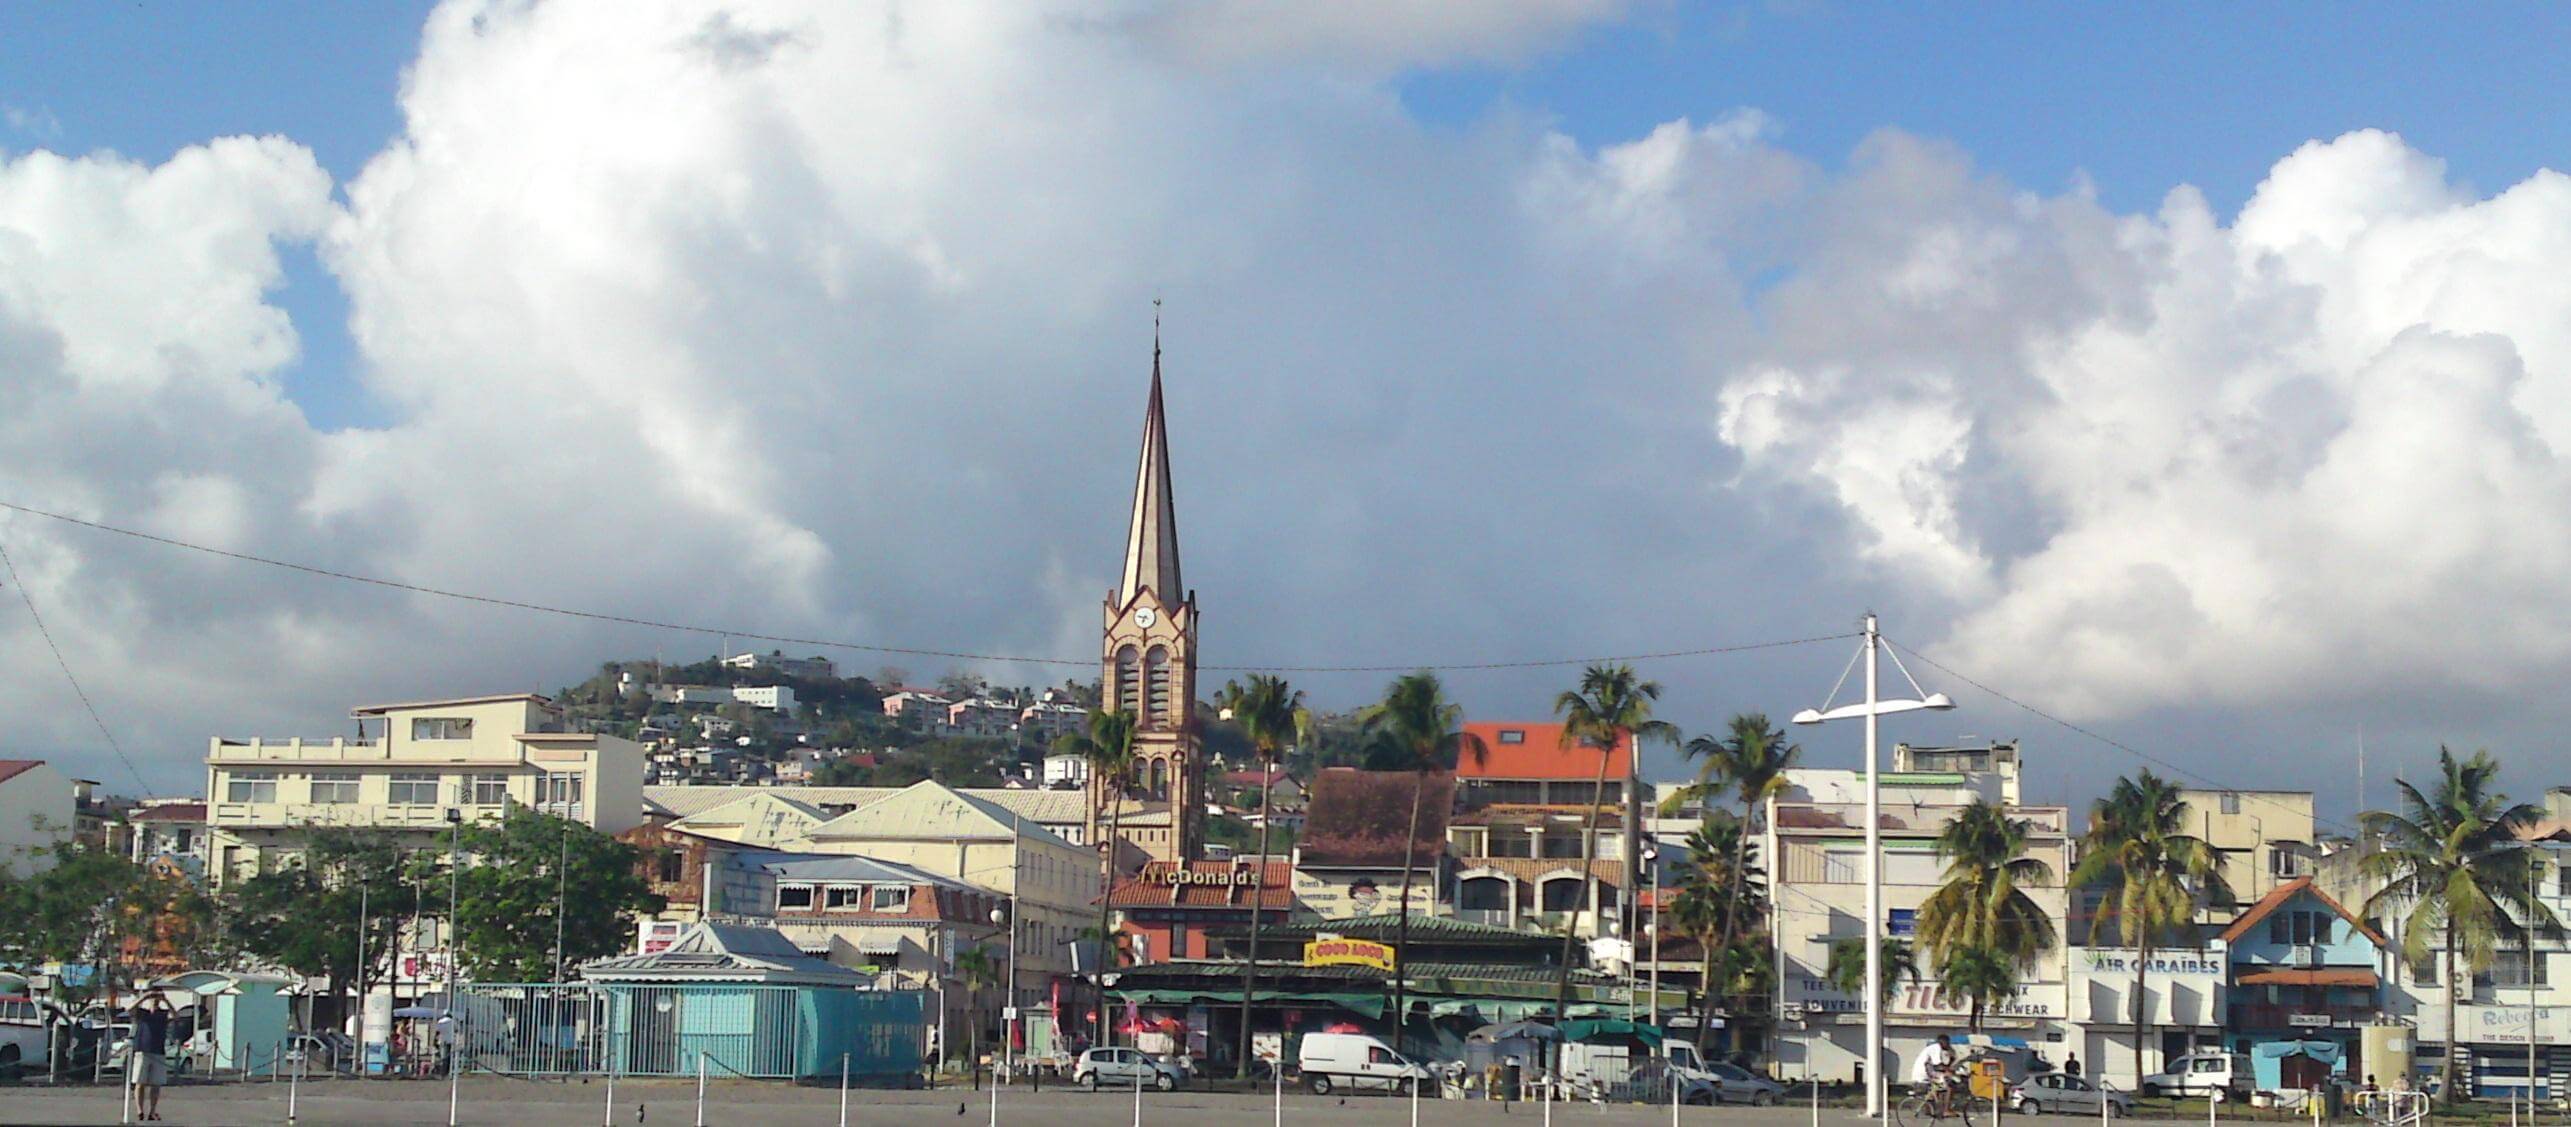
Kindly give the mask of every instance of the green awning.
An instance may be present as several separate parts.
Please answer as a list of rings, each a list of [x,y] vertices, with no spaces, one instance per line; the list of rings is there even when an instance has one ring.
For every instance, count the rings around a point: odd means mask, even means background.
[[[1662,1041],[1661,1031],[1651,1025],[1623,1020],[1575,1020],[1564,1023],[1561,1029],[1568,1041],[1579,1042],[1602,1036],[1612,1037],[1625,1036],[1637,1038],[1649,1046],[1658,1047]]]
[[[1259,991],[1257,1002],[1317,1003],[1335,1005],[1369,1018],[1381,1019],[1388,1005],[1381,994],[1346,992],[1287,992]],[[1128,991],[1110,991],[1115,997],[1139,1004],[1164,1005],[1185,1005],[1206,1004],[1238,1006],[1243,999],[1239,990],[1140,989]]]

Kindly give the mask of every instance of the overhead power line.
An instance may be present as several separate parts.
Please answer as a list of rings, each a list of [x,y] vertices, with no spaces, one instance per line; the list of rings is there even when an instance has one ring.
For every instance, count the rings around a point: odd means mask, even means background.
[[[597,622],[692,633],[771,643],[902,656],[1087,668],[1097,666],[1097,658],[1072,659],[901,646],[779,635],[735,628],[671,622],[611,613],[553,606],[514,599],[438,588],[222,549],[0,500],[1,509],[194,552],[348,582],[417,594]],[[1423,669],[1453,672],[1576,666],[1603,663],[1678,659],[1791,647],[1858,637],[1853,631],[1808,637],[1631,654],[1507,661],[1349,665],[1199,665],[1200,670],[1215,672],[1326,673],[1402,672]]]
[[[37,630],[83,708],[110,748],[144,793],[150,789],[102,717],[72,669],[37,608],[28,585],[22,581],[4,545],[0,545],[0,567],[4,567],[10,584],[17,589]]]
[[[1886,643],[1961,682],[2037,717],[2193,781],[2208,789],[2236,794],[2290,813],[2302,812],[2254,791],[2226,786],[2208,776],[2167,759],[2051,713],[2004,692],[1913,649],[1887,638]],[[2324,818],[2316,810],[2311,813],[2315,825],[2344,831],[2354,838],[2360,836],[2355,828],[2336,820]]]

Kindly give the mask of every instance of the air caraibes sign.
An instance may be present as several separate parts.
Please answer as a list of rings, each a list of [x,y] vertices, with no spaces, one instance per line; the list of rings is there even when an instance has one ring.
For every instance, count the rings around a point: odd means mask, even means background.
[[[1314,940],[1305,943],[1303,963],[1308,966],[1357,965],[1389,971],[1393,969],[1394,947],[1378,942],[1343,938]]]

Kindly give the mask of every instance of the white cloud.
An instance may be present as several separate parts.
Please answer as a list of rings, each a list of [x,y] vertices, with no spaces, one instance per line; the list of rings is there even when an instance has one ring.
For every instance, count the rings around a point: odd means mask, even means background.
[[[1748,110],[1592,148],[1507,114],[1460,133],[1415,123],[1380,76],[1400,67],[1524,56],[1609,13],[1586,6],[1413,10],[1358,28],[1313,7],[1132,7],[1107,20],[1071,6],[564,4],[441,7],[403,84],[404,133],[331,200],[331,183],[291,141],[225,139],[159,165],[33,153],[0,166],[0,357],[21,410],[0,417],[0,495],[177,536],[444,587],[741,629],[1018,653],[1082,653],[1112,575],[1155,294],[1169,297],[1168,365],[1189,572],[1205,595],[1209,662],[1490,659],[1808,634],[1885,595],[1946,634],[1938,652],[2036,698],[2098,716],[2188,700],[2249,708],[2394,682],[2524,691],[2564,667],[2544,595],[2571,530],[2553,453],[2570,421],[2571,187],[2552,175],[2476,200],[2394,138],[2359,133],[2293,153],[2230,227],[2182,188],[2150,216],[2016,190],[1942,143],[1886,132],[1833,174],[1778,146],[1776,124]],[[310,733],[365,698],[551,687],[614,655],[710,651],[713,639],[532,618],[173,555],[21,518],[0,523],[35,592],[167,786],[187,786],[205,734]],[[274,301],[278,244],[310,241],[347,291],[365,388],[395,419],[382,429],[316,433],[278,389],[298,339]],[[88,746],[42,651],[0,646],[0,701],[31,751]],[[1686,722],[1812,690],[1784,661],[1664,674]],[[1458,683],[1475,709],[1538,713],[1555,670]],[[1367,675],[1308,679],[1328,704],[1377,689]]]
[[[1511,63],[1561,44],[1575,32],[1623,17],[1631,0],[1498,0],[1461,4],[1427,0],[1378,0],[1372,3],[1300,3],[1275,0],[1149,3],[1121,21],[1141,38],[1202,66],[1223,67],[1289,62],[1375,71],[1481,62]]]
[[[1816,261],[1855,263],[1787,288],[1778,308],[1847,311],[1790,327],[1728,390],[1722,431],[1761,480],[1800,480],[1840,503],[1872,556],[1948,591],[1955,623],[1936,653],[2085,717],[2175,705],[2285,708],[2355,690],[2529,689],[2562,669],[2564,619],[2547,593],[2571,549],[2571,477],[2556,457],[2571,422],[2571,181],[2550,172],[2486,201],[2447,185],[2438,164],[2383,133],[2355,133],[2287,156],[2228,230],[2188,190],[2175,191],[2157,217],[2113,217],[2083,198],[2035,200],[1989,184],[1934,203],[1935,216],[1902,218],[1905,240],[1862,229],[1811,248]],[[1980,523],[1954,515],[1983,486],[2022,491],[2027,499]],[[1918,180],[1896,163],[1862,174],[1839,192],[1870,196],[1869,179]],[[1911,310],[1970,327],[1969,333],[1909,332]]]

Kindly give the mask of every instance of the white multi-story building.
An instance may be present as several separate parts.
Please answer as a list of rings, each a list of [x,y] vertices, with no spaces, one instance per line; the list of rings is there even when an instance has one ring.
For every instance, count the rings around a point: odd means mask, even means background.
[[[1856,770],[1790,771],[1786,790],[1766,805],[1760,840],[1773,882],[1773,927],[1782,1010],[1776,1049],[1782,1075],[1846,1081],[1857,1074],[1865,1032],[1862,995],[1833,988],[1827,972],[1832,944],[1861,938],[1865,935],[1864,774]],[[1976,799],[2000,804],[2016,790],[2017,760],[2011,745],[2007,758],[1991,757],[1989,770],[1939,770],[1958,749],[1921,749],[1930,754],[1916,760],[1897,747],[1893,770],[1880,775],[1881,873],[1885,933],[1898,939],[1913,934],[1918,909],[1942,882],[1945,865],[1936,852],[1936,839],[1945,826]],[[1970,1007],[1940,990],[1923,951],[1920,978],[1898,976],[1886,1014],[1888,1067],[1902,1067],[1936,1035],[1961,1031]],[[2061,1035],[2068,1012],[2068,948],[2058,944],[2015,997],[1984,1015],[1985,1030],[2035,1039]],[[2031,824],[2027,854],[2051,868],[2051,881],[2020,886],[2053,921],[2063,943],[2068,904],[2064,883],[2073,863],[2067,809],[2008,805],[2007,814]]]
[[[0,759],[0,875],[25,875],[51,867],[54,847],[70,839],[76,830],[77,808],[74,784],[42,760]]]
[[[781,651],[772,651],[766,654],[744,653],[722,659],[722,664],[726,667],[749,670],[771,670],[788,676],[810,680],[831,680],[837,677],[835,664],[827,657],[793,658],[784,656]]]
[[[360,708],[351,713],[370,734],[358,739],[212,739],[207,760],[210,869],[218,883],[302,850],[306,831],[326,826],[394,830],[430,847],[454,818],[497,818],[512,804],[562,816],[613,834],[641,821],[644,754],[640,745],[614,736],[568,731],[562,710],[542,695],[511,694]]]
[[[1004,736],[1014,730],[1020,711],[1009,702],[987,698],[973,698],[952,703],[947,708],[946,727],[961,734],[988,736]]]

